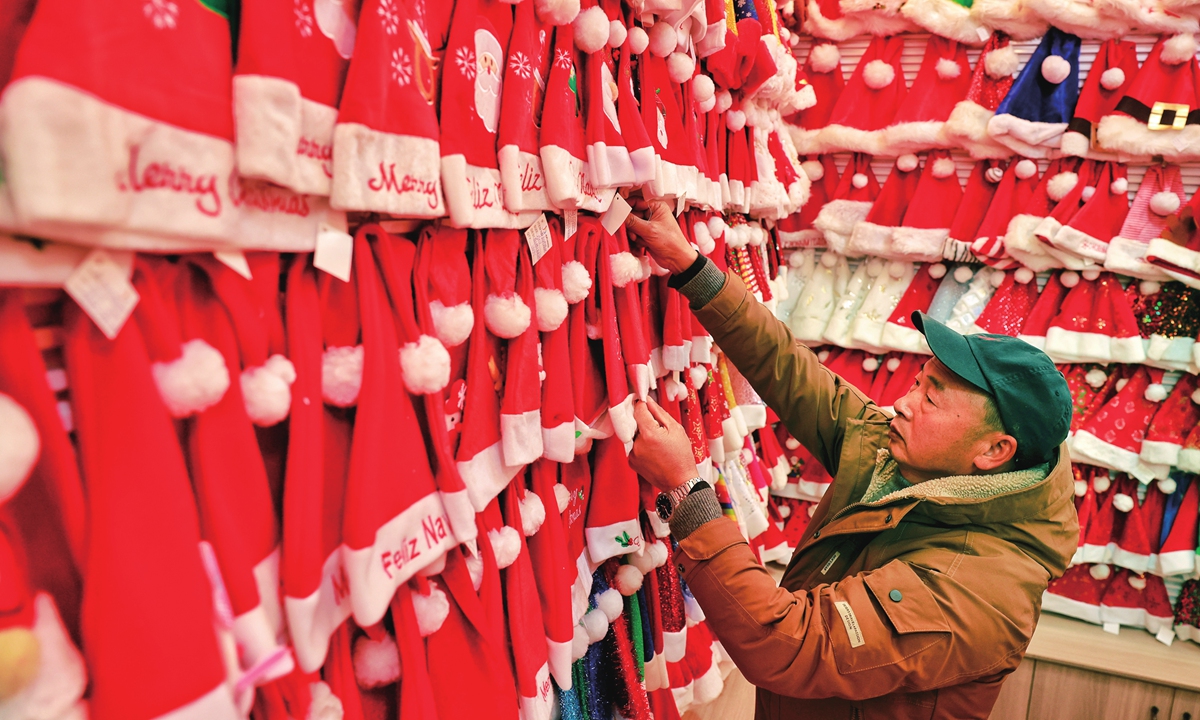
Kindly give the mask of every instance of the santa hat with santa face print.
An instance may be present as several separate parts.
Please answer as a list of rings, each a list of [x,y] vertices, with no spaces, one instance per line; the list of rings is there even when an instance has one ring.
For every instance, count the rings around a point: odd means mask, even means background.
[[[822,232],[829,248],[840,254],[844,254],[856,225],[866,218],[880,192],[880,186],[870,166],[870,155],[855,153],[843,173],[832,198],[823,206],[813,222],[814,227]]]
[[[965,99],[973,81],[965,45],[933,34],[928,41],[922,63],[911,89],[883,134],[882,146],[889,153],[916,152],[932,148],[950,147],[956,144],[945,133],[945,123],[959,102]],[[941,0],[928,0],[957,7],[954,3]]]
[[[908,206],[902,224],[895,229],[888,253],[890,257],[922,262],[932,262],[942,257],[944,245],[949,236],[949,229],[954,219],[963,196],[954,161],[946,150],[934,150],[929,153],[918,185],[911,202]]]
[[[1104,262],[1105,269],[1125,275],[1151,280],[1164,280],[1168,277],[1161,269],[1146,261],[1145,256],[1149,243],[1159,237],[1173,215],[1182,205],[1185,199],[1181,171],[1178,165],[1153,164],[1148,168],[1119,233],[1110,240]]]
[[[897,159],[882,188],[862,221],[855,224],[849,239],[843,251],[848,257],[875,256],[886,256],[890,247],[894,230],[902,222],[904,215],[912,200],[921,177],[918,157],[910,154]]]
[[[840,94],[826,126],[819,134],[818,141],[822,148],[830,150],[848,150],[866,153],[880,153],[884,147],[884,130],[893,120],[906,99],[907,89],[900,61],[903,48],[903,36],[873,38],[850,79]]]
[[[348,70],[334,130],[334,162],[331,203],[336,208],[379,212],[408,217],[439,217],[447,213],[442,194],[438,120],[434,103],[437,97],[436,61],[428,39],[435,35],[426,24],[426,17],[409,17],[405,5],[391,0],[368,0],[360,11],[352,61]]]
[[[988,123],[988,132],[994,139],[1026,157],[1047,157],[1053,150],[1057,150],[1072,115],[1078,95],[1080,38],[1052,27],[1035,51]]]
[[[1170,162],[1200,158],[1200,118],[1193,120],[1190,114],[1184,117],[1182,107],[1193,108],[1200,104],[1200,64],[1196,60],[1197,43],[1194,34],[1186,33],[1169,38],[1164,37],[1154,46],[1138,74],[1127,87],[1114,112],[1100,120],[1097,135],[1098,143],[1106,149],[1131,156],[1161,156]]]
[[[1161,383],[1163,370],[1140,367],[1115,396],[1080,427],[1073,437],[1071,452],[1082,461],[1137,475],[1144,475],[1146,467],[1139,456],[1146,429],[1167,395]]]
[[[1096,129],[1101,119],[1113,111],[1138,73],[1138,66],[1135,43],[1114,38],[1104,41],[1099,48],[1091,69],[1085,79],[1067,131],[1063,136],[1061,146],[1063,154],[1084,157],[1093,157],[1103,149],[1092,147]]]
[[[1006,158],[1013,154],[1012,149],[992,139],[987,130],[988,123],[994,115],[995,111],[1012,86],[1019,62],[1015,49],[1007,35],[997,32],[989,38],[971,75],[965,98],[957,102],[942,128],[943,137],[949,144],[964,148],[975,158]]]
[[[975,259],[971,250],[971,246],[1004,177],[1007,163],[1000,160],[979,160],[974,166],[968,178],[961,202],[948,229],[948,235],[942,249],[943,259],[967,262]]]

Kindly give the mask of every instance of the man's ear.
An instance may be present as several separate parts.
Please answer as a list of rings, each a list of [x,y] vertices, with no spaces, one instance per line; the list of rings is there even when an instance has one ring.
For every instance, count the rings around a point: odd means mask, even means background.
[[[974,458],[973,464],[980,471],[985,473],[995,471],[1014,460],[1017,449],[1017,441],[1013,436],[998,432],[994,432],[983,439],[990,444],[984,450]]]

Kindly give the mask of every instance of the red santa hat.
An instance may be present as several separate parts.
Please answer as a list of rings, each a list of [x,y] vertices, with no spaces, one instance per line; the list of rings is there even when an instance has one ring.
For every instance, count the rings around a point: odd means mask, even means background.
[[[1018,336],[1022,340],[1040,349],[1044,349],[1046,341],[1046,335],[1052,321],[1058,316],[1062,304],[1070,289],[1062,282],[1058,273],[1050,275],[1038,298],[1037,302],[1026,319]]]
[[[1111,274],[1091,270],[1083,272],[1082,279],[1072,271],[1064,272],[1060,278],[1071,289],[1063,300],[1061,309],[1046,331],[1045,351],[1053,357],[1064,361],[1123,362],[1140,362],[1145,359],[1144,350],[1137,327],[1137,322],[1116,277]]]
[[[1034,227],[1034,236],[1039,243],[1028,249],[1025,255],[1037,259],[1032,262],[1040,262],[1075,270],[1082,270],[1095,265],[1064,251],[1060,251],[1052,245],[1052,241],[1061,228],[1073,218],[1087,201],[1093,197],[1105,164],[1092,160],[1085,160],[1074,177],[1065,175],[1062,187],[1066,191],[1058,198],[1056,206]],[[1059,188],[1051,185],[1049,189],[1052,199],[1057,195]]]
[[[1111,38],[1101,43],[1092,66],[1084,81],[1074,113],[1061,142],[1062,154],[1084,157],[1094,156],[1099,148],[1093,148],[1093,138],[1100,119],[1113,112],[1138,73],[1138,66],[1135,42]]]
[[[872,154],[881,152],[884,147],[884,129],[890,124],[905,101],[907,90],[902,66],[900,62],[903,49],[903,36],[873,38],[850,79],[840,94],[826,126],[819,135],[820,147],[827,149],[849,150]]]
[[[824,235],[813,226],[813,222],[824,205],[835,196],[839,178],[833,156],[827,154],[803,160],[801,168],[811,181],[811,195],[809,200],[798,210],[779,221],[776,225],[776,233],[781,249],[820,247],[825,245]]]
[[[1051,238],[1052,244],[1058,249],[1095,263],[1102,263],[1106,256],[1110,239],[1117,236],[1126,219],[1129,209],[1127,170],[1123,164],[1105,163],[1091,183],[1091,197]]]
[[[600,563],[609,558],[638,551],[644,542],[638,517],[640,509],[637,475],[629,467],[623,445],[618,438],[605,438],[594,442],[593,475],[593,489],[587,511],[586,526],[587,547],[592,564]]]
[[[815,94],[816,102],[813,106],[786,118],[787,128],[798,151],[802,153],[811,153],[820,151],[817,143],[821,129],[827,125],[845,83],[840,62],[840,50],[836,44],[817,42],[810,50],[802,70]]]
[[[903,155],[896,161],[883,186],[863,220],[854,225],[844,252],[848,257],[875,256],[887,256],[892,243],[892,236],[896,226],[900,225],[917,189],[921,176],[918,158],[914,155]]]
[[[832,199],[823,206],[812,224],[823,233],[828,247],[839,254],[844,254],[856,225],[865,219],[880,191],[880,186],[870,166],[870,155],[855,152],[840,179]]]
[[[1052,161],[1027,202],[1012,216],[1004,236],[1004,250],[1013,258],[1036,272],[1043,271],[1058,266],[1057,261],[1046,253],[1035,233],[1043,219],[1050,215],[1062,199],[1075,188],[1079,181],[1079,172],[1084,166],[1083,162],[1075,158],[1059,158]]]
[[[1190,160],[1200,156],[1200,149],[1193,147],[1200,132],[1183,113],[1182,106],[1190,108],[1200,105],[1200,65],[1196,58],[1197,39],[1190,32],[1168,38],[1162,37],[1151,51],[1138,74],[1128,86],[1113,113],[1101,119],[1097,132],[1097,139],[1102,148],[1132,156],[1159,156],[1172,161]]]
[[[533,579],[538,593],[543,621],[549,671],[560,689],[570,689],[572,685],[571,669],[573,636],[575,624],[571,603],[571,587],[576,574],[573,559],[569,556],[568,543],[562,517],[568,506],[570,493],[566,486],[558,483],[558,464],[545,459],[534,462],[530,475],[532,490],[540,499],[545,511],[545,519],[538,532],[527,538]]]
[[[1138,460],[1146,429],[1167,394],[1161,384],[1162,370],[1140,367],[1116,395],[1082,425],[1073,438],[1072,453],[1082,460],[1125,472],[1142,474],[1144,467]]]
[[[314,2],[289,3],[277,2],[258,5],[243,12],[239,19],[237,65],[233,80],[233,102],[236,133],[236,156],[239,173],[246,177],[262,178],[304,194],[327,195],[331,192],[334,129],[342,86],[355,42],[355,21],[341,8],[323,9],[318,31],[314,33]]]
[[[958,103],[966,98],[973,80],[965,46],[960,42],[932,34],[927,43],[924,57],[912,87],[887,128],[883,131],[882,146],[889,153],[916,152],[932,148],[951,147],[957,143],[945,134],[945,124]],[[921,0],[927,2],[950,6],[940,0]]]
[[[1004,176],[1007,163],[1000,160],[980,160],[974,165],[970,174],[960,203],[948,230],[948,236],[942,248],[942,257],[948,260],[964,262],[976,260],[970,246],[974,240],[1000,184]]]
[[[987,41],[971,75],[965,98],[957,101],[943,127],[943,135],[947,141],[966,150],[975,158],[1006,158],[1014,154],[1011,148],[992,139],[987,130],[988,123],[994,115],[997,108],[1012,86],[1019,62],[1015,48],[1004,33],[996,32]]]
[[[687,196],[687,177],[695,172],[694,142],[684,131],[682,97],[677,82],[671,75],[667,60],[651,52],[641,56],[639,63],[641,97],[649,100],[641,103],[642,120],[658,159],[654,178],[649,184],[650,193],[659,197]],[[726,124],[734,134],[731,139],[744,134],[744,113],[739,109],[726,113]],[[657,26],[670,30],[670,26],[661,23]],[[734,121],[735,117],[742,120],[740,124]],[[732,153],[728,162],[733,162]]]
[[[1098,580],[1089,572],[1090,568],[1086,565],[1077,565],[1067,569],[1063,576],[1050,582],[1042,597],[1042,609],[1095,624],[1100,624],[1100,603],[1108,583],[1108,579]]]
[[[1128,496],[1132,502],[1127,507],[1123,504],[1115,509],[1127,513],[1119,535],[1115,537],[1111,560],[1113,565],[1131,570],[1136,573],[1146,573],[1152,566],[1152,556],[1158,541],[1157,537],[1151,538],[1147,515],[1157,510],[1161,519],[1162,505],[1152,500],[1152,496],[1163,497],[1155,487],[1148,487],[1145,502],[1141,504],[1137,503],[1136,490]]]
[[[1111,559],[1112,545],[1114,537],[1114,523],[1117,517],[1114,505],[1118,496],[1122,497],[1120,504],[1128,510],[1131,506],[1132,498],[1121,490],[1129,487],[1122,484],[1129,479],[1123,475],[1118,478],[1118,487],[1113,488],[1106,470],[1099,470],[1092,475],[1091,488],[1095,494],[1097,506],[1091,516],[1074,558],[1077,562],[1105,564]],[[1101,568],[1097,565],[1095,576],[1101,579],[1107,577],[1108,567]]]
[[[1200,285],[1200,246],[1200,238],[1195,219],[1195,208],[1200,205],[1200,193],[1198,193],[1179,209],[1175,219],[1168,222],[1159,237],[1151,240],[1146,251],[1146,260],[1160,269],[1167,275],[1193,287]],[[1158,195],[1161,210],[1167,210],[1175,203],[1169,195]]]
[[[903,222],[893,233],[889,256],[920,262],[931,262],[941,258],[943,247],[949,235],[949,228],[953,221],[963,196],[955,165],[947,150],[934,150],[929,153],[918,187],[906,211]]]
[[[914,312],[928,310],[947,269],[944,263],[932,263],[921,266],[888,319],[881,336],[880,342],[883,347],[908,353],[929,353],[928,346],[924,340],[924,335],[913,326],[911,316]]]
[[[616,92],[616,123],[609,132],[618,131],[627,149],[632,167],[632,184],[651,182],[657,171],[657,162],[654,148],[633,88],[632,69],[634,62],[631,42],[621,46],[615,76]],[[705,133],[706,149],[711,148],[715,160],[716,142],[712,128],[719,124],[718,113],[709,111],[706,118],[709,128]],[[692,88],[703,88],[703,93],[708,94],[712,84],[708,76],[698,73],[692,80]],[[709,95],[708,101],[701,98],[701,90],[695,90],[698,111],[707,103],[715,105],[715,95]],[[715,181],[717,170],[713,162],[709,168]],[[605,117],[611,121],[608,113],[612,109],[605,103]]]
[[[1181,470],[1195,473],[1200,472],[1200,424],[1189,432],[1184,442],[1179,454],[1177,466]]]
[[[1036,163],[1027,159],[1020,159],[1011,163],[1003,176],[980,224],[970,242],[970,251],[972,255],[992,267],[1004,269],[1016,264],[1006,251],[1006,236],[1012,220],[1030,201],[1039,182]]]
[[[1161,280],[1167,277],[1161,270],[1145,260],[1148,244],[1161,235],[1169,220],[1185,201],[1181,172],[1178,165],[1151,164],[1148,168],[1118,235],[1111,239],[1104,260],[1106,269],[1126,275],[1152,280]]]
[[[1147,430],[1141,451],[1141,456],[1147,463],[1171,466],[1177,465],[1180,450],[1190,430],[1200,422],[1200,406],[1193,398],[1200,399],[1195,375],[1184,374],[1178,381]]]
[[[64,357],[70,372],[73,423],[79,440],[80,464],[88,482],[88,499],[92,507],[109,507],[111,512],[93,513],[89,522],[88,592],[81,610],[84,650],[92,671],[90,708],[97,716],[154,717],[171,712],[185,718],[238,718],[214,630],[213,592],[197,549],[201,537],[184,460],[168,415],[161,408],[137,325],[127,322],[115,339],[109,341],[74,303],[66,303]]]
[[[361,333],[356,289],[353,282],[344,282],[326,273],[322,273],[318,278],[322,334],[324,350],[322,357],[322,398],[326,403],[339,407],[348,407],[356,404],[362,382],[363,350],[360,340]]]
[[[1141,575],[1123,568],[1113,576],[1101,600],[1101,622],[1105,624],[1113,623],[1128,627],[1143,628],[1154,635],[1165,630],[1173,635],[1172,625],[1174,618],[1162,579],[1153,575]]]
[[[369,0],[360,11],[352,58],[341,98],[333,143],[334,155],[342,159],[333,168],[331,204],[339,208],[380,212],[403,217],[439,217],[446,213],[441,184],[439,126],[434,102],[437,98],[436,59],[427,40],[431,37],[441,37],[446,28],[429,27],[429,16],[409,16],[406,7],[391,0]]]
[[[1020,268],[1012,272],[1001,275],[1003,281],[971,329],[972,332],[977,332],[1007,335],[1011,337],[1018,337],[1021,333],[1025,322],[1036,305],[1039,295],[1036,281],[1033,273],[1026,268]]]
[[[505,207],[515,213],[527,210],[549,210],[553,208],[547,195],[538,138],[545,84],[549,76],[553,54],[552,26],[534,12],[534,3],[519,3],[514,10],[514,17],[504,77],[497,136],[497,158]]]
[[[1163,576],[1170,576],[1186,574],[1193,571],[1196,564],[1195,551],[1197,543],[1198,506],[1200,502],[1200,488],[1193,478],[1182,491],[1182,497],[1173,520],[1166,534],[1165,539],[1157,555],[1157,565],[1153,572]]]

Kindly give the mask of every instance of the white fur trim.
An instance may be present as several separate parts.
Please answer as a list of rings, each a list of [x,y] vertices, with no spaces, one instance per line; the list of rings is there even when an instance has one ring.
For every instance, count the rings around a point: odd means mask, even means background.
[[[814,227],[823,232],[830,249],[840,254],[844,254],[850,237],[856,224],[863,221],[870,211],[872,203],[863,201],[833,200],[826,204],[817,215],[813,222]]]
[[[1045,590],[1042,597],[1042,610],[1096,624],[1100,624],[1100,605],[1093,605],[1052,593]]]
[[[235,146],[238,170],[245,177],[262,178],[304,194],[329,195],[331,188],[333,135],[338,109],[302,97],[299,85],[279,77],[240,74],[233,77],[233,104],[237,141]],[[306,144],[317,151],[299,152],[295,150]],[[317,148],[330,150],[328,156]]]
[[[196,338],[182,344],[180,357],[172,361],[152,363],[151,370],[161,397],[172,417],[181,418],[203,411],[219,402],[230,385],[230,376],[223,357],[219,351],[202,339]]]
[[[890,256],[918,262],[933,262],[941,257],[942,248],[949,233],[948,228],[916,228],[901,226],[894,229]]]
[[[943,0],[907,0],[900,9],[904,17],[933,33],[965,44],[978,45],[985,41],[991,32],[978,22],[972,15],[970,9],[951,1]]]
[[[1194,271],[1200,270],[1200,254],[1187,248],[1175,244],[1169,240],[1157,238],[1150,241],[1146,251],[1146,259],[1151,260],[1160,260],[1178,267]]]
[[[995,113],[970,100],[964,100],[957,103],[943,126],[943,132],[952,143],[963,146],[975,159],[1000,159],[1010,157],[1014,151],[1008,147],[993,140],[988,133],[988,124]]]
[[[355,123],[339,123],[334,129],[334,155],[340,160],[335,163],[330,203],[334,208],[381,212],[402,217],[438,217],[445,214],[446,208],[440,185],[442,167],[438,141],[434,139],[390,134]]]
[[[1067,123],[1050,123],[1029,121],[1009,114],[992,116],[988,124],[988,132],[995,139],[1025,156],[1038,158],[1045,157],[1051,149],[1058,147],[1062,134],[1066,131]]]
[[[864,220],[854,226],[847,248],[847,252],[855,256],[868,255],[874,256],[886,254],[891,245],[892,232],[897,228],[890,226],[883,226],[868,222]]]
[[[1120,114],[1112,114],[1101,119],[1097,131],[1098,143],[1109,150],[1134,156],[1145,156],[1162,155],[1164,159],[1180,161],[1193,160],[1200,156],[1200,126],[1190,124],[1181,130],[1151,130],[1144,124],[1133,118]]]
[[[1096,464],[1115,470],[1130,472],[1138,466],[1138,454],[1134,452],[1109,444],[1085,430],[1079,430],[1073,435],[1072,454],[1086,458]]]

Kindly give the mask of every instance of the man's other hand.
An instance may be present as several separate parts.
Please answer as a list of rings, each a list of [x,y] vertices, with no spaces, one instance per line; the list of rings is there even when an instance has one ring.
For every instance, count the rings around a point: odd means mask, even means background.
[[[633,413],[638,429],[628,458],[630,466],[640,475],[662,492],[668,492],[684,482],[698,475],[690,439],[682,426],[667,412],[652,399],[637,402]]]
[[[654,260],[663,268],[674,274],[682,272],[692,265],[699,253],[687,240],[668,204],[660,199],[643,200],[639,198],[632,200],[634,212],[630,213],[626,220],[626,227],[633,235],[633,239],[645,247]],[[647,218],[639,217],[637,213],[645,213]]]

